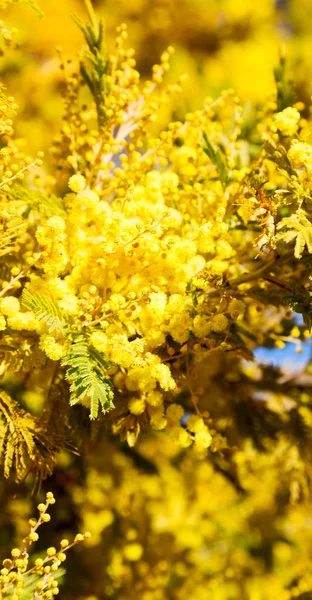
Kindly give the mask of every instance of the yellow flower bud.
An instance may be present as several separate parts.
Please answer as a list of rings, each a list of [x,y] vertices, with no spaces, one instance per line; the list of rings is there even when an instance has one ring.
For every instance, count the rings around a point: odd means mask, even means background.
[[[132,562],[136,562],[136,561],[140,560],[141,557],[143,553],[143,547],[138,543],[132,543],[126,545],[123,550],[124,555],[126,559]]]
[[[72,191],[77,193],[80,192],[85,189],[86,185],[86,181],[84,176],[79,174],[74,174],[76,175],[71,176],[68,182],[69,187]]]

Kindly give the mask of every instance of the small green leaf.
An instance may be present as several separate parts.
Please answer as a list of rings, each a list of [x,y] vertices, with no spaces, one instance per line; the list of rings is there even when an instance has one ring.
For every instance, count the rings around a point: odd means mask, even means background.
[[[50,332],[58,330],[59,331],[64,331],[68,325],[58,305],[47,297],[37,294],[33,294],[24,288],[22,295],[22,305],[33,312],[39,321],[43,321]]]
[[[44,16],[44,14],[35,0],[21,0],[21,3],[30,8],[41,18],[45,17]]]
[[[280,222],[277,227],[279,231],[276,237],[277,241],[282,241],[286,243],[295,242],[294,253],[295,258],[301,259],[303,253],[306,246],[309,253],[312,254],[312,224],[308,217],[307,213],[301,209],[300,209],[289,217],[284,217]]]
[[[206,133],[204,131],[203,136],[205,144],[203,148],[206,155],[210,158],[211,162],[215,165],[219,176],[221,181],[225,186],[229,184],[229,179],[228,170],[223,157],[219,148],[215,148],[211,143],[208,138]]]
[[[276,84],[277,96],[277,113],[283,110],[294,103],[295,99],[293,88],[293,84],[291,80],[287,77],[286,61],[285,57],[281,56],[279,63],[274,69],[274,76]]]
[[[113,390],[111,382],[106,375],[109,365],[104,356],[91,346],[89,344],[87,336],[83,334],[79,334],[75,338],[67,356],[62,360],[62,365],[67,367],[66,378],[70,384],[70,391],[71,395],[70,404],[74,405],[89,399],[90,405],[90,419],[93,420],[98,417],[100,407],[104,414],[114,408],[113,399]]]

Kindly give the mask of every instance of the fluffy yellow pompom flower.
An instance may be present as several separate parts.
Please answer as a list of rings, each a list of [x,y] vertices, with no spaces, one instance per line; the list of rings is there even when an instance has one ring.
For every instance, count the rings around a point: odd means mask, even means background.
[[[311,190],[312,184],[312,145],[304,142],[299,141],[295,139],[292,142],[290,148],[288,152],[288,156],[293,168],[297,170],[299,182],[305,187]]]
[[[288,107],[280,112],[276,114],[274,118],[275,124],[277,128],[283,135],[287,136],[291,136],[295,135],[297,131],[300,118],[300,113],[296,108],[292,107]]]
[[[180,422],[184,414],[184,410],[183,409],[180,405],[176,404],[171,404],[167,409],[166,413],[166,417],[169,422],[169,423],[173,423]]]
[[[0,309],[2,314],[6,316],[12,316],[19,312],[20,307],[20,303],[18,299],[13,296],[8,296],[6,297],[1,299],[0,304]]]
[[[292,142],[290,148],[288,152],[288,156],[294,168],[299,169],[305,168],[308,170],[312,170],[312,146],[306,143],[295,139]]]
[[[133,542],[135,543],[128,544],[124,547],[123,552],[126,559],[133,562],[140,560],[141,557],[143,553],[143,547],[138,543]]]
[[[209,448],[212,442],[212,437],[208,430],[202,430],[204,431],[200,431],[195,434],[195,446],[199,449],[204,449]]]
[[[162,405],[163,401],[163,397],[161,393],[155,390],[153,390],[147,394],[146,401],[150,406],[154,407],[158,407]]]
[[[128,406],[129,409],[131,413],[138,416],[142,414],[145,410],[146,406],[145,400],[142,398],[134,398],[129,401]]]
[[[242,301],[238,299],[234,298],[235,299],[232,299],[228,307],[229,313],[233,319],[237,319],[239,315],[243,314],[246,308],[246,304]]]
[[[186,448],[190,446],[192,443],[192,438],[190,434],[183,428],[181,427],[179,432],[178,439],[178,443],[182,448]]]
[[[59,360],[65,356],[67,352],[68,348],[67,344],[57,342],[52,335],[42,335],[40,341],[40,346],[42,349],[51,360]]]
[[[164,415],[162,410],[159,411],[152,414],[150,418],[150,422],[151,428],[157,431],[163,430],[167,425],[167,420]]]
[[[89,189],[82,189],[84,190],[80,191],[79,196],[81,198],[84,200],[89,201],[91,207],[100,200],[97,194],[93,191]]]
[[[63,218],[59,216],[53,216],[48,219],[47,224],[50,229],[56,234],[63,234],[66,228],[66,224]]]
[[[196,149],[190,146],[183,145],[182,147],[175,150],[172,157],[173,163],[180,173],[184,175],[191,176],[196,173],[196,168],[194,165],[196,158]]]
[[[8,324],[11,328],[19,331],[22,330],[31,331],[35,331],[38,325],[38,323],[33,313],[29,312],[23,313],[24,312],[19,312],[8,318]]]
[[[198,315],[194,318],[193,325],[193,330],[196,336],[200,338],[207,336],[210,333],[211,329],[210,320],[207,316],[203,315]]]
[[[42,226],[39,226],[36,232],[36,238],[40,246],[42,261],[42,267],[46,274],[53,277],[58,276],[64,269],[68,261],[67,248],[66,224],[64,219],[59,216],[53,216],[47,220],[46,224]]]
[[[187,428],[190,432],[197,433],[198,433],[204,430],[205,426],[204,422],[202,418],[196,415],[191,415],[187,420]]]
[[[76,175],[71,176],[68,182],[68,185],[71,190],[76,193],[80,192],[85,189],[86,185],[86,181],[84,176],[79,174],[74,174]]]
[[[151,372],[152,376],[158,381],[161,388],[166,391],[170,391],[176,389],[176,384],[171,374],[170,370],[168,366],[164,364],[157,364],[152,367]]]
[[[6,321],[4,317],[2,316],[0,316],[0,331],[4,331],[6,327]]]
[[[108,348],[109,342],[108,338],[103,332],[99,331],[95,332],[93,332],[90,337],[90,341],[93,346],[100,352],[106,352]]]
[[[216,332],[220,332],[224,331],[227,327],[228,323],[228,321],[225,315],[221,314],[217,314],[212,317],[210,321],[210,326],[212,331]]]

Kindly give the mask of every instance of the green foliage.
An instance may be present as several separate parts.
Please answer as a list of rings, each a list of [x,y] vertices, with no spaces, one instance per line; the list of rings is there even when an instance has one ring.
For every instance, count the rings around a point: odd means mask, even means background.
[[[205,144],[203,149],[205,153],[210,159],[215,166],[219,177],[225,187],[229,182],[229,178],[228,171],[225,161],[219,148],[215,148],[209,140],[207,135],[204,131],[203,135]]]
[[[294,256],[299,260],[302,256],[303,252],[306,246],[309,253],[312,253],[312,224],[307,215],[303,210],[299,209],[296,213],[292,214],[290,217],[286,217],[278,224],[277,229],[280,230],[286,229],[286,231],[282,231],[276,235],[276,239],[288,243],[295,241]]]
[[[22,0],[22,3],[30,8],[41,18],[45,17],[44,16],[44,14],[35,0]]]
[[[97,418],[100,405],[104,414],[114,407],[112,386],[110,381],[105,374],[109,368],[109,364],[105,359],[96,349],[89,345],[87,336],[84,334],[74,334],[73,338],[73,342],[67,355],[63,361],[63,366],[67,367],[66,378],[70,383],[71,401],[71,405],[81,402],[86,401],[90,403],[90,418],[93,419]],[[37,319],[45,324],[50,332],[61,332],[69,334],[69,340],[72,336],[69,332],[69,325],[66,321],[58,305],[47,297],[37,294],[32,294],[25,287],[22,296],[22,304],[36,315]]]
[[[277,111],[281,111],[288,107],[292,105],[294,101],[294,94],[292,81],[288,78],[287,71],[287,65],[286,58],[281,55],[279,64],[275,67],[274,72],[277,94]]]
[[[37,209],[42,213],[47,216],[60,215],[64,214],[64,208],[63,201],[54,194],[47,196],[40,191],[35,189],[28,190],[25,186],[16,183],[12,186],[11,186],[7,193],[10,199],[26,205],[28,211],[31,209]]]
[[[309,291],[302,286],[296,286],[293,290],[291,295],[286,296],[286,300],[289,306],[293,311],[297,313],[302,314],[304,322],[310,332],[312,329],[312,298]]]
[[[265,139],[263,143],[263,147],[265,151],[267,156],[282,170],[288,172],[286,173],[292,174],[292,168],[285,147],[281,144],[276,144],[276,142],[270,139]]]
[[[102,20],[98,21],[92,7],[91,3],[87,0],[84,1],[88,12],[89,22],[85,24],[77,17],[74,14],[73,19],[82,32],[88,47],[88,51],[85,54],[86,61],[82,60],[80,64],[81,75],[88,86],[94,98],[97,107],[98,123],[99,127],[103,126],[105,122],[105,74],[107,71],[108,62],[104,56],[103,51],[103,31],[104,29]]]
[[[19,481],[22,477],[27,469],[29,458],[33,458],[35,445],[34,442],[35,428],[35,421],[32,417],[19,407],[18,403],[11,398],[3,390],[0,394],[0,417],[1,421],[0,430],[0,437],[1,459],[3,463],[5,477],[9,477],[13,464]]]
[[[23,593],[22,600],[33,600],[37,587],[38,583],[40,580],[37,574],[28,574],[23,589]],[[54,576],[55,581],[61,584],[65,574],[66,574],[66,570],[60,567]]]
[[[103,356],[96,350],[89,345],[86,335],[82,334],[75,337],[72,345],[68,354],[62,362],[63,366],[67,367],[66,378],[70,383],[71,401],[71,405],[81,402],[87,402],[90,407],[90,419],[97,419],[100,406],[104,414],[114,408],[113,399],[113,392],[111,383],[105,374],[110,366]]]
[[[0,342],[0,379],[9,373],[16,373],[25,374],[28,372],[41,367],[48,361],[43,351],[38,346],[34,337],[30,335],[26,336],[22,339],[19,335],[13,334],[2,335]]]
[[[3,466],[4,471],[4,475],[7,479],[14,469],[16,482],[19,482],[23,480],[30,470],[40,471],[43,476],[51,472],[55,454],[60,448],[52,438],[48,437],[47,432],[42,432],[39,420],[20,407],[19,403],[2,390],[0,393],[0,461]]]
[[[0,257],[12,252],[15,250],[15,244],[21,235],[26,231],[27,227],[27,223],[23,220],[21,216],[17,211],[10,207],[0,210]]]
[[[35,0],[0,0],[0,8],[2,9],[7,7],[11,4],[22,4],[28,7],[36,13],[40,18],[44,18],[44,14],[38,4]]]
[[[22,305],[34,312],[39,321],[43,321],[50,332],[56,331],[65,331],[68,325],[58,305],[47,297],[37,294],[31,294],[25,287],[22,296]]]

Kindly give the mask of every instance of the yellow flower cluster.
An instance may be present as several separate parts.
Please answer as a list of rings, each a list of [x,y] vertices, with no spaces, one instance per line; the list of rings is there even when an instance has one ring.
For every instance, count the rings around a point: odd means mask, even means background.
[[[93,557],[92,574],[107,596],[135,600],[139,593],[143,598],[164,598],[173,585],[176,595],[183,598],[195,596],[203,600],[226,600],[244,588],[249,597],[270,598],[272,588],[278,597],[289,600],[300,592],[311,592],[311,575],[305,553],[309,547],[307,517],[309,510],[308,498],[300,503],[287,506],[276,526],[275,515],[279,507],[279,494],[289,486],[295,488],[294,481],[300,481],[297,459],[286,443],[280,442],[272,453],[262,453],[257,462],[255,449],[248,444],[235,456],[236,471],[243,476],[244,491],[237,492],[234,472],[225,477],[221,469],[215,469],[210,462],[191,457],[189,452],[183,454],[168,437],[158,436],[140,441],[137,449],[143,459],[155,467],[154,472],[145,472],[128,457],[103,440],[84,485],[78,483],[72,491],[74,503],[83,520],[84,527],[90,528],[92,536],[88,542],[88,551]],[[273,544],[276,567],[270,570],[262,565],[262,570],[250,551],[247,540],[252,539],[253,547],[260,550],[267,539],[268,532],[276,534],[278,526],[279,538]],[[189,426],[198,435],[203,431],[198,418],[189,417]],[[112,536],[117,523],[123,533],[123,539]],[[282,482],[280,467],[286,462],[287,468]],[[171,408],[172,418],[178,417],[178,408]],[[219,539],[226,535],[227,544],[221,547]],[[251,577],[245,578],[246,565],[250,569]],[[209,573],[207,574],[207,549],[209,549]],[[262,472],[261,489],[256,483]],[[237,536],[246,543],[237,545]],[[284,534],[293,544],[285,542]],[[162,550],[166,539],[166,553]],[[187,562],[180,557],[187,554]],[[173,583],[172,573],[176,575]]]
[[[40,485],[58,459],[55,486],[65,485],[57,529],[77,517],[93,535],[77,533],[71,545],[67,530],[60,544],[53,534],[46,551],[38,553],[30,565],[28,548],[38,540],[38,526],[51,520],[46,508],[55,501],[51,492],[38,504],[39,518],[30,518],[27,536],[21,524],[23,504],[17,496],[0,511],[0,526],[15,526],[16,545],[0,570],[0,596],[15,599],[28,593],[28,581],[32,582],[34,598],[50,599],[59,593],[57,576],[71,546],[86,539],[91,553],[80,557],[76,586],[64,588],[64,598],[138,600],[176,599],[221,600],[237,598],[290,600],[312,592],[311,562],[309,445],[312,436],[311,393],[302,390],[311,377],[311,366],[294,378],[252,361],[259,345],[279,355],[287,343],[299,353],[308,346],[311,326],[312,182],[312,131],[309,105],[294,101],[283,58],[275,70],[276,85],[267,101],[262,99],[272,84],[276,50],[272,24],[295,22],[292,0],[287,4],[265,1],[254,6],[237,0],[211,1],[208,7],[201,0],[121,1],[106,23],[109,31],[119,10],[132,20],[138,48],[153,40],[154,49],[176,29],[176,40],[212,53],[200,63],[203,79],[209,71],[209,87],[218,88],[224,80],[234,78],[244,98],[261,97],[261,103],[243,105],[232,88],[215,99],[208,97],[191,112],[207,87],[196,88],[196,60],[192,61],[183,101],[176,102],[174,123],[167,118],[185,79],[167,85],[169,62],[176,68],[184,49],[163,51],[148,80],[141,81],[133,48],[126,48],[127,25],[118,26],[114,52],[103,46],[103,29],[87,0],[88,24],[76,19],[88,45],[79,55],[79,65],[64,58],[61,46],[57,50],[61,70],[55,75],[56,61],[42,61],[40,82],[51,72],[49,89],[60,89],[65,99],[62,127],[44,164],[40,152],[33,162],[13,132],[14,99],[0,93],[0,330],[1,334],[0,455],[6,477],[15,470],[18,481],[26,475]],[[39,137],[34,113],[56,126],[58,109],[42,99],[30,65],[21,87],[30,104],[23,101],[19,133],[32,132],[28,151],[45,137],[45,124]],[[90,430],[84,417],[87,407],[98,422],[92,432],[107,428],[95,440],[87,468],[63,449],[80,449]],[[0,480],[1,496],[11,493],[11,484]],[[30,45],[45,53],[39,35]],[[0,33],[9,44],[11,36],[0,22]],[[298,93],[307,98],[300,74]],[[258,73],[251,90],[249,74]],[[59,0],[51,4],[57,13]],[[36,168],[31,181],[29,167]],[[30,500],[23,510],[30,513]]]
[[[59,448],[57,487],[64,484],[66,495],[59,511],[61,523],[71,523],[73,512],[93,534],[76,534],[73,545],[86,538],[89,552],[79,558],[79,582],[63,596],[118,598],[122,600],[163,600],[168,597],[219,600],[238,598],[290,600],[311,591],[309,518],[311,489],[308,456],[312,425],[310,393],[301,389],[312,373],[291,378],[252,361],[256,347],[264,346],[277,353],[290,343],[299,353],[310,336],[312,228],[311,224],[312,154],[309,108],[293,101],[282,60],[275,72],[278,87],[262,105],[242,105],[234,90],[225,90],[218,99],[206,98],[201,109],[182,115],[181,101],[176,108],[176,122],[166,118],[183,81],[166,85],[169,62],[174,60],[171,46],[163,52],[148,80],[140,81],[133,48],[126,49],[127,27],[118,26],[114,53],[105,52],[101,25],[87,0],[88,27],[78,19],[89,49],[80,53],[80,66],[63,58],[63,49],[57,48],[61,69],[65,111],[60,133],[53,139],[52,165],[39,154],[33,163],[13,135],[12,116],[17,108],[12,97],[0,104],[0,235],[0,274],[1,386],[13,393],[7,406],[5,391],[0,398],[0,435],[5,441],[2,459],[7,477],[12,470],[40,481],[50,472]],[[249,72],[260,71],[252,93],[264,97],[275,41],[266,42],[270,28],[242,39],[250,24],[251,7],[237,0],[224,0],[229,21],[223,24],[220,3],[211,2],[207,14],[217,17],[226,40],[215,47],[209,61],[214,85],[219,86],[224,65],[230,65],[244,93]],[[16,598],[25,590],[28,576],[35,580],[34,597],[52,598],[59,590],[56,578],[71,546],[66,531],[60,545],[56,536],[30,566],[27,548],[38,540],[38,526],[51,520],[46,506],[55,502],[51,493],[38,505],[39,519],[30,519],[30,531],[5,560],[0,574],[1,594]],[[164,35],[155,29],[158,13],[163,31],[172,29],[174,2],[148,4],[142,0],[128,7],[121,1],[123,12],[145,7],[156,44]],[[87,469],[63,449],[80,447],[88,431],[84,408],[119,440],[101,432],[89,453]],[[203,3],[182,1],[180,13],[190,16],[183,24],[177,16],[177,40],[190,31]],[[18,499],[0,513],[0,525],[6,517],[22,532]],[[257,23],[272,20],[273,4],[265,2],[256,7]],[[184,98],[197,95],[191,78]],[[34,181],[29,180],[29,166],[37,167]],[[195,26],[207,32],[209,18]],[[80,592],[80,575],[88,584]]]
[[[296,140],[292,140],[290,148],[288,152],[288,156],[291,163],[294,168],[298,172],[299,176],[299,181],[310,189],[312,185],[312,147],[309,143],[298,140],[294,139]]]
[[[53,336],[48,334],[45,334],[40,336],[40,347],[52,361],[57,361],[63,358],[66,354],[68,350],[68,343],[64,342],[62,343],[57,341]]]
[[[38,504],[39,517],[29,519],[30,530],[29,534],[24,538],[22,548],[14,548],[12,549],[10,558],[4,559],[2,563],[3,567],[0,571],[0,592],[2,597],[10,596],[13,600],[18,600],[25,593],[30,581],[35,582],[35,595],[50,599],[59,594],[59,590],[57,578],[60,565],[66,560],[67,556],[66,554],[67,550],[79,542],[89,538],[91,534],[87,532],[84,534],[77,534],[72,545],[67,539],[63,539],[60,544],[60,550],[58,551],[53,547],[47,548],[45,558],[36,558],[33,567],[29,565],[30,556],[28,552],[29,547],[40,538],[36,530],[43,524],[50,521],[50,516],[47,510],[49,506],[55,503],[55,499],[52,492],[46,493],[46,502]]]
[[[66,245],[66,225],[64,219],[58,216],[54,216],[49,218],[44,226],[43,225],[38,227],[36,233],[36,237],[39,247],[40,259],[44,270],[50,277],[55,277],[64,272],[68,259]]]
[[[1,308],[1,330],[32,331],[38,335],[38,346],[48,359],[65,364],[76,334],[85,334],[91,353],[97,351],[107,362],[106,373],[127,412],[116,418],[112,430],[126,436],[130,445],[134,444],[140,431],[149,423],[154,430],[166,429],[179,444],[205,450],[211,443],[211,434],[204,417],[202,430],[195,431],[170,418],[177,396],[187,389],[191,413],[198,400],[192,386],[191,370],[219,350],[230,351],[242,345],[240,323],[252,324],[256,337],[261,337],[261,315],[265,308],[262,304],[254,318],[249,300],[242,299],[237,287],[244,283],[246,264],[257,259],[258,229],[264,228],[263,240],[273,240],[268,220],[255,190],[251,192],[244,178],[249,177],[252,158],[242,139],[242,108],[233,90],[227,90],[216,100],[207,97],[203,110],[187,114],[184,122],[173,122],[156,137],[152,126],[157,112],[179,86],[157,90],[167,70],[172,48],[163,53],[148,82],[141,87],[132,50],[125,50],[126,28],[123,24],[117,31],[116,52],[111,56],[104,97],[95,94],[95,106],[80,105],[81,81],[74,69],[66,71],[65,120],[60,137],[55,141],[54,155],[62,175],[55,188],[67,186],[60,199],[52,195],[53,183],[49,177],[39,193],[50,200],[30,206],[29,229],[21,245],[27,264],[4,287]],[[299,125],[300,112],[292,106],[273,115],[272,102],[265,107],[268,125],[262,132],[276,143],[276,129],[286,137],[294,134]],[[24,307],[13,291],[26,268],[28,293],[49,298],[52,313],[46,321],[41,311]],[[298,172],[298,182],[309,173],[309,143],[293,139],[288,152],[289,161]],[[242,238],[238,226],[242,213],[235,210],[246,203],[251,207],[248,218],[257,225]],[[95,66],[84,58],[87,85]],[[89,394],[83,393],[83,404],[90,406]],[[272,166],[269,157],[264,166],[269,173]],[[19,204],[27,203],[29,198],[22,197]]]
[[[297,133],[300,117],[300,113],[296,108],[292,107],[288,107],[275,115],[274,120],[277,129],[284,135],[289,137],[293,136]]]

